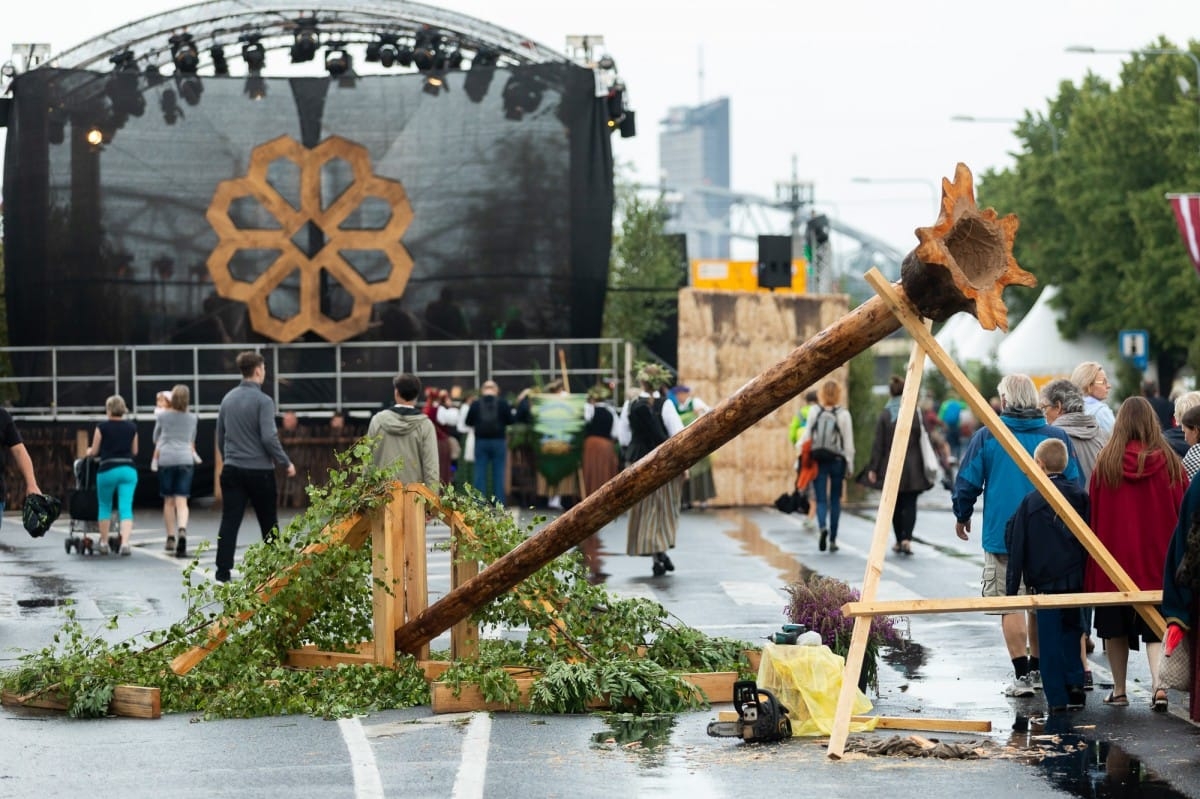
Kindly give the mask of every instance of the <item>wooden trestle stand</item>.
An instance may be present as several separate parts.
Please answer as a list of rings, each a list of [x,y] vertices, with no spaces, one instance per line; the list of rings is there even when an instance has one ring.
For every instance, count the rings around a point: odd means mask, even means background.
[[[1161,602],[1162,591],[1141,591],[1026,451],[988,403],[931,334],[930,325],[874,268],[865,278],[901,322],[915,341],[909,361],[902,398],[859,602],[848,603],[842,610],[855,619],[842,685],[827,752],[831,758],[841,758],[849,731],[854,695],[861,670],[873,615],[1002,610],[1132,604],[1159,636],[1165,632],[1165,623],[1153,604]],[[883,568],[889,528],[918,399],[926,353],[966,401],[977,418],[990,429],[1004,449],[1067,524],[1089,554],[1122,591],[1114,592],[939,600],[907,600],[877,603],[875,596]]]

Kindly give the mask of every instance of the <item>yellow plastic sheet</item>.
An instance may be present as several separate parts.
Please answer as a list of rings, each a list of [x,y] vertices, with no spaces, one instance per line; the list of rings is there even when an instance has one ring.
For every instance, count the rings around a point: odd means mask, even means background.
[[[771,691],[788,709],[794,736],[823,736],[831,734],[845,666],[844,658],[835,654],[826,646],[779,645],[767,642],[763,648],[757,682],[758,687]],[[852,715],[862,715],[872,711],[872,705],[866,696],[856,689]],[[851,722],[850,732],[874,731],[876,719],[865,722]]]

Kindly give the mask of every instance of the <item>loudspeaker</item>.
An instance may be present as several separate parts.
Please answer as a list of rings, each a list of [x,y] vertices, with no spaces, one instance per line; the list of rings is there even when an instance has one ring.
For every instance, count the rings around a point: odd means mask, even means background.
[[[792,284],[792,236],[768,235],[759,235],[758,240],[758,255],[757,270],[758,286],[763,289],[790,288]]]
[[[636,136],[636,128],[635,111],[627,109],[624,112],[624,117],[618,125],[618,129],[622,138],[630,138]]]

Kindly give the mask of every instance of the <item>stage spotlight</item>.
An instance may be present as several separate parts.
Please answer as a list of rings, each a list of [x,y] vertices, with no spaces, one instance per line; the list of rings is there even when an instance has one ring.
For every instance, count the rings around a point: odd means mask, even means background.
[[[505,86],[502,94],[506,118],[515,121],[519,121],[527,114],[536,111],[542,99],[542,88],[537,82],[515,76],[510,77]]]
[[[85,133],[85,141],[93,148],[99,147],[104,141],[104,135],[102,131],[99,127],[93,126]]]
[[[229,69],[223,46],[219,45],[213,45],[210,49],[210,54],[214,76],[229,76]]]
[[[412,48],[406,45],[398,46],[396,53],[396,63],[403,67],[408,67],[413,64],[414,56],[414,52]]]
[[[182,109],[178,106],[177,96],[175,91],[171,89],[167,89],[163,91],[160,101],[160,107],[163,115],[164,121],[167,125],[174,125],[178,119],[184,116]]]
[[[195,75],[199,65],[199,54],[192,35],[183,31],[182,33],[174,34],[169,38],[169,45],[175,67],[178,73],[185,75]]]
[[[615,62],[611,55],[605,54],[607,55],[602,56],[597,63],[597,67],[601,70],[608,71],[615,70],[616,68]]]
[[[444,89],[448,91],[448,87],[443,76],[437,73],[430,73],[426,78],[423,88],[423,92],[436,96]]]
[[[609,89],[606,101],[606,106],[608,118],[607,123],[610,133],[616,130],[624,118],[625,114],[624,100],[625,86],[621,81],[615,81]]]
[[[446,57],[446,65],[448,69],[456,70],[461,68],[464,58],[463,53],[457,48]]]
[[[398,56],[398,36],[395,34],[380,34],[378,41],[368,44],[368,56],[367,61],[371,60],[370,56],[372,45],[376,48],[377,59],[382,66],[386,68],[390,68],[396,63]]]
[[[466,94],[471,101],[477,103],[481,102],[488,92],[493,78],[498,57],[497,51],[482,47],[476,54],[472,61],[471,66],[464,80],[463,87]]]
[[[365,61],[368,63],[377,63],[382,61],[381,57],[382,45],[380,41],[374,41],[367,44],[365,50]]]
[[[104,90],[115,113],[140,117],[145,111],[145,101],[138,87],[139,70],[132,52],[125,50],[110,57],[109,60],[115,67],[106,82]]]
[[[330,43],[326,52],[325,63],[325,67],[331,77],[339,78],[344,75],[351,69],[352,63],[352,57],[345,51],[343,43]]]
[[[261,43],[261,34],[257,33],[243,34],[238,40],[243,42],[242,51],[242,57],[249,73],[260,72],[265,66],[266,55],[264,47]]]
[[[252,71],[247,77],[245,82],[244,89],[244,94],[252,100],[257,101],[264,99],[267,94],[267,87],[265,79],[256,71]]]
[[[297,27],[294,36],[294,41],[290,50],[291,62],[296,63],[308,62],[314,59],[319,43],[319,34],[316,19],[311,17],[302,17],[295,21]]]
[[[195,106],[199,104],[203,90],[203,85],[199,77],[194,75],[187,76],[177,75],[175,81],[179,96],[183,98],[188,105]]]
[[[416,34],[413,60],[419,71],[425,71],[436,68],[441,69],[445,64],[445,56],[441,48],[443,38],[436,30],[429,28],[424,28]]]

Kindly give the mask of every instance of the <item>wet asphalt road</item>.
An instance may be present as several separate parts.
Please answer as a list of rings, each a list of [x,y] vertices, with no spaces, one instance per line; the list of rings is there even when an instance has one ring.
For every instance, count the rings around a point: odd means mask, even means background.
[[[342,723],[295,717],[197,723],[185,714],[152,721],[121,719],[82,721],[27,711],[0,710],[0,796],[274,796],[307,797],[710,796],[761,795],[844,796],[865,791],[887,796],[961,797],[966,789],[994,796],[1200,796],[1200,731],[1182,719],[1183,695],[1172,694],[1172,714],[1161,716],[1149,711],[1149,673],[1143,655],[1131,656],[1129,709],[1102,706],[1107,669],[1102,651],[1091,656],[1098,684],[1085,710],[1052,723],[1048,738],[1012,730],[1015,723],[1042,710],[1042,698],[1011,700],[1001,693],[1011,674],[996,618],[977,614],[913,616],[908,624],[915,646],[902,662],[881,667],[876,714],[990,720],[993,732],[969,736],[925,733],[926,737],[1012,746],[1013,758],[955,761],[850,755],[840,762],[828,760],[821,742],[801,738],[774,745],[746,745],[705,735],[706,724],[728,705],[679,716],[641,741],[598,716],[550,717],[516,714],[432,715],[427,707],[383,712]],[[678,570],[663,579],[650,576],[649,559],[624,557],[624,519],[600,531],[594,565],[614,594],[652,597],[681,619],[710,633],[757,641],[780,628],[786,583],[807,568],[861,585],[874,522],[867,514],[843,516],[839,553],[821,553],[803,521],[766,508],[685,512],[674,560]],[[71,597],[86,627],[116,613],[125,614],[115,638],[167,624],[181,615],[180,561],[161,553],[163,536],[153,511],[142,510],[134,533],[137,551],[131,558],[84,558],[64,553],[65,521],[43,539],[30,539],[11,514],[0,529],[0,668],[12,667],[19,652],[48,644],[62,618],[57,601]],[[981,559],[977,542],[956,539],[945,493],[930,492],[921,510],[914,557],[888,556],[878,596],[882,599],[976,596]],[[436,550],[430,553],[430,598],[441,597],[449,585],[448,555]],[[189,543],[215,539],[217,514],[197,508],[189,528]],[[258,539],[250,518],[242,529],[242,547]],[[430,545],[447,536],[446,527],[430,527]],[[862,737],[867,742],[886,739],[892,730]]]

